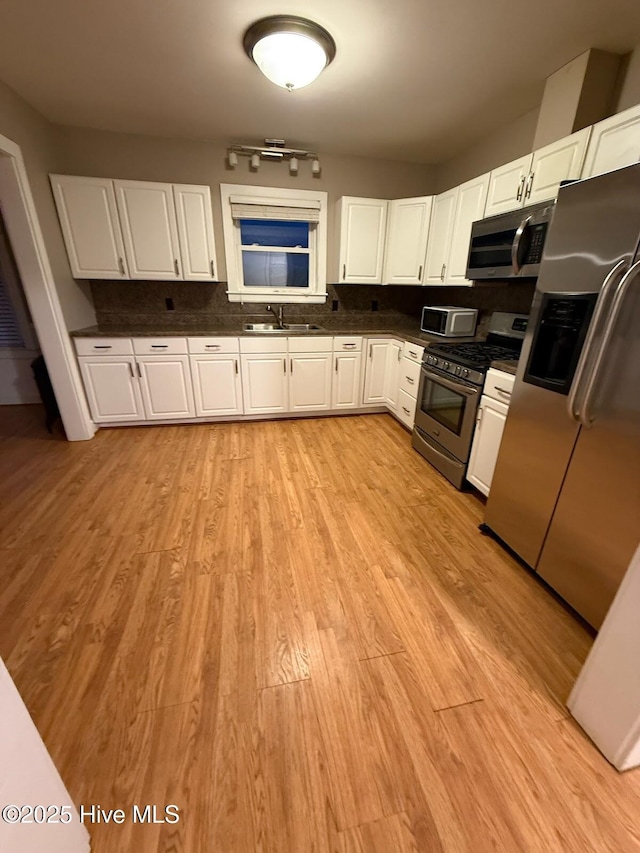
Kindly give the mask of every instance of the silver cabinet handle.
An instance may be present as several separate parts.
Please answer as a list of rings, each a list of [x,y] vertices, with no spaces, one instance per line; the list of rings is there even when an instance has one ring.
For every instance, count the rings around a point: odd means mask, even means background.
[[[125,269],[124,262],[122,257],[119,257],[118,260],[119,272],[120,270],[121,275],[125,276],[126,274]]]
[[[621,260],[612,268],[605,278],[597,300],[595,308],[574,376],[567,400],[567,410],[570,418],[578,423],[582,421],[581,414],[577,405],[578,396],[583,382],[587,364],[591,358],[591,354],[602,319],[609,306],[609,292],[618,278],[622,278],[627,264],[626,260]]]
[[[290,362],[290,371],[292,375],[293,373],[293,359],[291,359]]]
[[[336,355],[335,362],[335,371],[337,374],[338,370],[338,358]]]
[[[476,424],[478,424],[482,421],[483,407],[479,406],[477,411],[476,420]]]
[[[370,344],[369,347],[369,358],[371,361],[372,357],[372,344]]]
[[[521,201],[523,197],[523,193],[526,179],[526,175],[522,175],[518,185],[518,189],[516,195],[516,200]]]
[[[527,189],[526,189],[524,198],[529,199],[531,195],[535,174],[533,171],[529,176],[527,184]]]
[[[442,265],[440,279],[441,277],[441,281],[444,281],[444,277],[446,266],[447,265],[443,263]]]
[[[402,353],[403,351],[401,346],[398,351],[398,353],[397,360],[399,361],[403,358]]]
[[[418,274],[418,278],[421,282],[422,279],[423,265],[420,265]]]
[[[215,267],[214,262],[212,259],[210,262],[211,274],[212,278],[215,278]]]
[[[343,269],[342,278],[345,279],[346,277],[346,264],[343,264]]]
[[[221,345],[213,344],[206,344],[205,347],[207,349],[220,349],[221,347]]]
[[[285,375],[287,371],[286,368],[286,358],[283,358],[283,369]]]
[[[512,392],[499,386],[494,386],[496,390],[509,396],[510,397]]]
[[[137,372],[140,379],[142,378],[142,376],[141,367],[139,362],[136,362]]]
[[[511,257],[512,267],[514,274],[518,274],[521,270],[521,266],[519,262],[519,251],[523,234],[529,223],[532,217],[528,216],[522,220],[516,232],[511,248]]]
[[[414,358],[417,358],[418,356],[417,352],[416,352],[409,350],[409,354]]]
[[[414,378],[410,377],[411,376],[406,376],[407,381],[411,384],[415,384],[415,382]]]
[[[581,414],[581,423],[587,428],[591,428],[596,416],[591,412],[592,405],[608,347],[612,337],[615,326],[619,318],[625,299],[626,294],[631,284],[640,274],[640,261],[636,261],[622,278],[615,292],[611,309],[608,315],[597,354],[589,377],[584,395]]]
[[[239,371],[238,359],[235,359],[235,374],[238,375]]]
[[[131,377],[132,378],[134,378],[134,375],[133,366],[130,361],[128,364]]]
[[[404,406],[402,406],[403,411],[408,415],[410,415],[410,410]]]
[[[174,259],[174,267],[176,276],[179,276],[180,272],[179,271],[179,266],[178,259]]]
[[[151,348],[154,349],[164,349],[168,348],[168,345],[151,345]]]
[[[343,349],[355,349],[356,345],[355,343],[347,343],[343,344]]]
[[[107,350],[112,348],[112,345],[94,345],[93,349],[100,350]]]

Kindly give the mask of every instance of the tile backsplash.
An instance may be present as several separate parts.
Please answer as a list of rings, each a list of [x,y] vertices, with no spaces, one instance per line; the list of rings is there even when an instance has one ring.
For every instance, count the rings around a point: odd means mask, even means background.
[[[329,329],[333,327],[418,329],[421,308],[426,304],[441,305],[457,305],[479,309],[479,331],[484,331],[491,313],[496,310],[528,313],[533,296],[535,282],[519,282],[482,284],[474,287],[426,287],[404,286],[328,285],[327,303],[319,305],[285,305],[285,320],[290,321],[311,321]],[[98,322],[101,326],[134,325],[185,327],[204,324],[219,328],[236,328],[246,322],[265,320],[269,317],[265,303],[240,304],[228,302],[225,282],[214,283],[138,281],[93,281],[90,286]]]

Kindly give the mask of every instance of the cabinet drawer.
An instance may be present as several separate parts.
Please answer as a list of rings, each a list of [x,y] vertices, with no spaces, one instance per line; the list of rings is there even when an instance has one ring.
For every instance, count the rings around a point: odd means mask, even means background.
[[[275,338],[269,337],[264,336],[246,337],[239,337],[240,353],[257,353],[261,354],[276,353],[287,353],[287,337],[285,336]]]
[[[239,353],[239,341],[237,337],[191,337],[187,339],[189,353],[196,354],[216,354]]]
[[[288,349],[289,353],[331,352],[333,342],[331,337],[321,336],[322,337],[312,336],[307,337],[299,336],[288,338]]]
[[[134,352],[131,338],[74,338],[76,351],[79,356],[112,355],[130,355]]]
[[[141,355],[168,354],[187,354],[187,339],[180,337],[166,337],[148,338],[133,338],[133,344],[134,352]]]
[[[334,352],[362,351],[362,337],[358,336],[336,336],[333,341]]]
[[[424,347],[405,341],[404,344],[404,351],[403,353],[404,357],[410,359],[421,364],[424,353]]]
[[[405,392],[399,389],[398,396],[398,405],[396,411],[398,417],[405,425],[411,429],[413,429],[415,419],[416,403],[416,399]]]
[[[491,368],[487,373],[483,390],[483,394],[504,403],[509,404],[515,381],[515,376],[502,371]]]
[[[418,362],[416,362],[404,356],[400,366],[400,373],[399,388],[414,399],[417,397],[421,366]]]

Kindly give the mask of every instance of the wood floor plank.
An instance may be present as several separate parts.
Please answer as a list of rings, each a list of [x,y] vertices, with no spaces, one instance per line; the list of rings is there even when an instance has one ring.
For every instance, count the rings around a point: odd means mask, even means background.
[[[564,703],[592,643],[592,635],[538,581],[493,540],[478,533],[484,504],[473,492],[459,493],[411,448],[409,434],[388,415],[101,430],[92,441],[70,444],[44,430],[40,407],[0,407],[0,650],[75,801],[117,807],[128,801],[177,804],[182,812],[179,824],[92,828],[93,851],[139,850],[145,853],[379,853],[482,853],[523,850],[548,853],[626,853],[640,849],[640,773],[616,774],[570,718]]]

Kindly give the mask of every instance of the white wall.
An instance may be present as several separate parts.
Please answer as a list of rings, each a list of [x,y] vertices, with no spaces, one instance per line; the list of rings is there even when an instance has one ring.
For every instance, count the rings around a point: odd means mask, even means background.
[[[4,664],[0,658],[0,807],[11,805],[63,805],[71,807],[72,819],[71,823],[45,824],[12,824],[0,818],[0,850],[10,853],[89,853],[89,839],[87,830],[79,821],[78,813],[16,688]]]
[[[30,365],[34,358],[39,355],[38,351],[7,349],[0,349],[0,405],[31,404],[40,402],[40,398]]]

